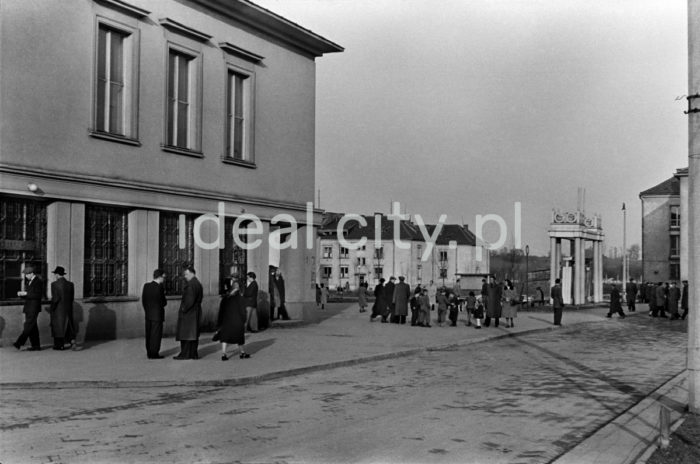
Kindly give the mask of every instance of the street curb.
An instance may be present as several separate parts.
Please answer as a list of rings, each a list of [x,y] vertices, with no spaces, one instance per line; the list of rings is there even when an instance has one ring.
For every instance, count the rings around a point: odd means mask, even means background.
[[[682,382],[684,375],[688,372],[686,367],[672,377],[659,385],[647,395],[632,404],[623,411],[608,420],[595,429],[584,436],[576,445],[565,451],[548,461],[548,464],[555,464],[564,458],[575,449],[594,437],[597,433],[638,406],[644,401],[650,398],[666,387]],[[643,455],[647,453],[648,449],[641,454],[633,462],[640,464],[638,461]],[[685,413],[679,420],[674,423],[674,427],[677,427],[681,424],[677,424],[685,417]],[[648,447],[655,449],[657,443],[653,443]],[[656,441],[657,436],[654,441]]]
[[[652,455],[660,447],[656,439],[637,459],[634,464],[646,464],[649,459]],[[686,419],[688,415],[687,411],[675,422],[674,422],[670,428],[670,433],[673,434],[683,423]]]
[[[260,383],[265,381],[315,372],[408,356],[427,352],[447,350],[464,346],[520,336],[558,330],[564,330],[569,327],[599,321],[585,321],[568,324],[561,329],[554,326],[514,332],[507,332],[484,339],[468,340],[444,344],[427,346],[365,356],[357,358],[276,371],[252,376],[213,380],[189,381],[168,380],[156,381],[69,381],[43,382],[22,382],[0,383],[0,390],[19,389],[66,389],[89,388],[151,388],[174,387],[219,387],[240,386]]]

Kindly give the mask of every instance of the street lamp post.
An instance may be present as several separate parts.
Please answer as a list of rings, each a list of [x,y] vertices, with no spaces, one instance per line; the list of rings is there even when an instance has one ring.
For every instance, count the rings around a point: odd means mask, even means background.
[[[529,305],[529,250],[529,245],[525,245],[526,264],[525,287],[525,307],[527,308]]]
[[[625,286],[628,279],[627,273],[628,273],[627,259],[626,236],[626,206],[624,201],[622,205],[623,219],[623,242],[622,259],[623,263],[622,282],[622,289],[626,288]],[[627,296],[625,293],[625,300]]]

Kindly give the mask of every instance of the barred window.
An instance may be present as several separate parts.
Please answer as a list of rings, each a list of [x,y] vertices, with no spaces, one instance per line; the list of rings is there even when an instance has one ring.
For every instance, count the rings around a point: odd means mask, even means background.
[[[220,293],[224,293],[224,286],[226,282],[232,279],[238,280],[241,285],[245,285],[245,277],[248,271],[247,264],[247,251],[236,245],[233,238],[233,230],[234,218],[225,218],[224,248],[219,250],[219,259],[220,267],[219,271]],[[247,243],[247,235],[242,234],[238,237],[243,243]]]
[[[114,296],[127,295],[128,224],[127,211],[123,209],[92,205],[87,205],[85,215],[85,249],[84,272],[84,296],[89,297]]]
[[[30,265],[35,269],[35,273],[41,275],[46,284],[46,244],[47,240],[46,231],[46,204],[38,201],[2,196],[0,200],[0,300],[9,300],[18,298],[16,293],[22,289],[22,271],[24,267]]]
[[[160,212],[159,255],[160,268],[166,273],[166,278],[164,283],[166,295],[181,295],[184,287],[182,272],[188,266],[192,266],[194,262],[194,240],[193,236],[194,224],[194,216],[167,212]],[[182,244],[180,243],[182,234]]]

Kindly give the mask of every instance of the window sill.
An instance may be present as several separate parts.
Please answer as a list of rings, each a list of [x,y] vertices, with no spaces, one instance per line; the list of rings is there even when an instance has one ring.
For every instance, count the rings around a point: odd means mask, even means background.
[[[135,296],[105,296],[103,297],[91,297],[83,298],[82,301],[86,303],[93,303],[114,302],[131,302],[140,300]]]
[[[226,164],[228,164],[240,166],[252,169],[256,169],[257,167],[255,163],[250,161],[241,160],[225,157],[226,158],[222,158],[222,162]]]
[[[198,158],[205,158],[202,152],[172,146],[166,145],[161,145],[162,150],[166,152]]]
[[[140,140],[130,138],[125,136],[118,135],[105,132],[90,130],[89,133],[91,137],[115,142],[135,146],[141,146]]]

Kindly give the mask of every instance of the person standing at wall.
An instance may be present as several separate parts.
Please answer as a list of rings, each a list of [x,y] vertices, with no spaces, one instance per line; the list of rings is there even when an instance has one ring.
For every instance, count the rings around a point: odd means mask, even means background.
[[[254,333],[258,331],[258,316],[257,312],[258,292],[258,286],[255,273],[251,271],[246,274],[246,286],[243,293],[243,296],[245,303],[247,315],[246,324],[247,329]]]
[[[271,320],[274,321],[275,319],[274,315],[276,306],[277,309],[277,319],[289,320],[290,318],[286,309],[285,302],[285,282],[281,271],[278,267],[274,273],[272,281],[272,291],[271,314]]]
[[[18,296],[24,299],[23,312],[25,316],[23,330],[16,341],[13,345],[19,351],[29,338],[31,346],[27,351],[38,351],[41,349],[39,332],[37,322],[37,318],[41,310],[41,301],[44,294],[44,285],[41,279],[36,275],[33,267],[27,266],[23,271],[25,282],[25,290],[18,292]]]
[[[683,286],[681,301],[681,309],[684,311],[681,317],[684,321],[685,320],[687,316],[689,307],[688,300],[688,282],[689,281],[686,280],[682,281]]]
[[[561,326],[562,315],[563,311],[564,305],[561,286],[561,279],[557,278],[555,281],[555,285],[551,288],[550,295],[552,300],[552,304],[554,315],[554,326]]]
[[[53,272],[56,277],[55,281],[51,283],[51,302],[48,310],[51,316],[51,329],[54,340],[53,350],[64,350],[65,341],[67,337],[69,341],[74,342],[72,317],[74,298],[74,284],[65,279],[65,269],[58,265]],[[72,344],[75,349],[75,343]]]
[[[610,304],[609,311],[606,317],[611,318],[613,313],[617,313],[621,319],[626,317],[622,309],[621,295],[616,285],[612,285],[610,297]]]
[[[145,342],[148,359],[160,359],[164,358],[159,353],[161,345],[163,330],[163,325],[165,313],[164,309],[167,304],[167,300],[165,294],[164,281],[166,276],[164,271],[160,269],[156,269],[153,273],[153,280],[143,285],[141,300],[145,315]]]
[[[628,309],[629,312],[636,312],[636,306],[635,306],[638,290],[637,284],[633,278],[627,283],[625,290]]]
[[[177,360],[198,359],[198,341],[200,333],[200,324],[202,313],[201,303],[203,298],[203,289],[201,284],[197,278],[194,267],[189,266],[184,270],[184,275],[186,282],[184,289],[178,315],[176,337],[176,341],[180,341],[181,346],[181,350],[179,354],[173,358]]]

